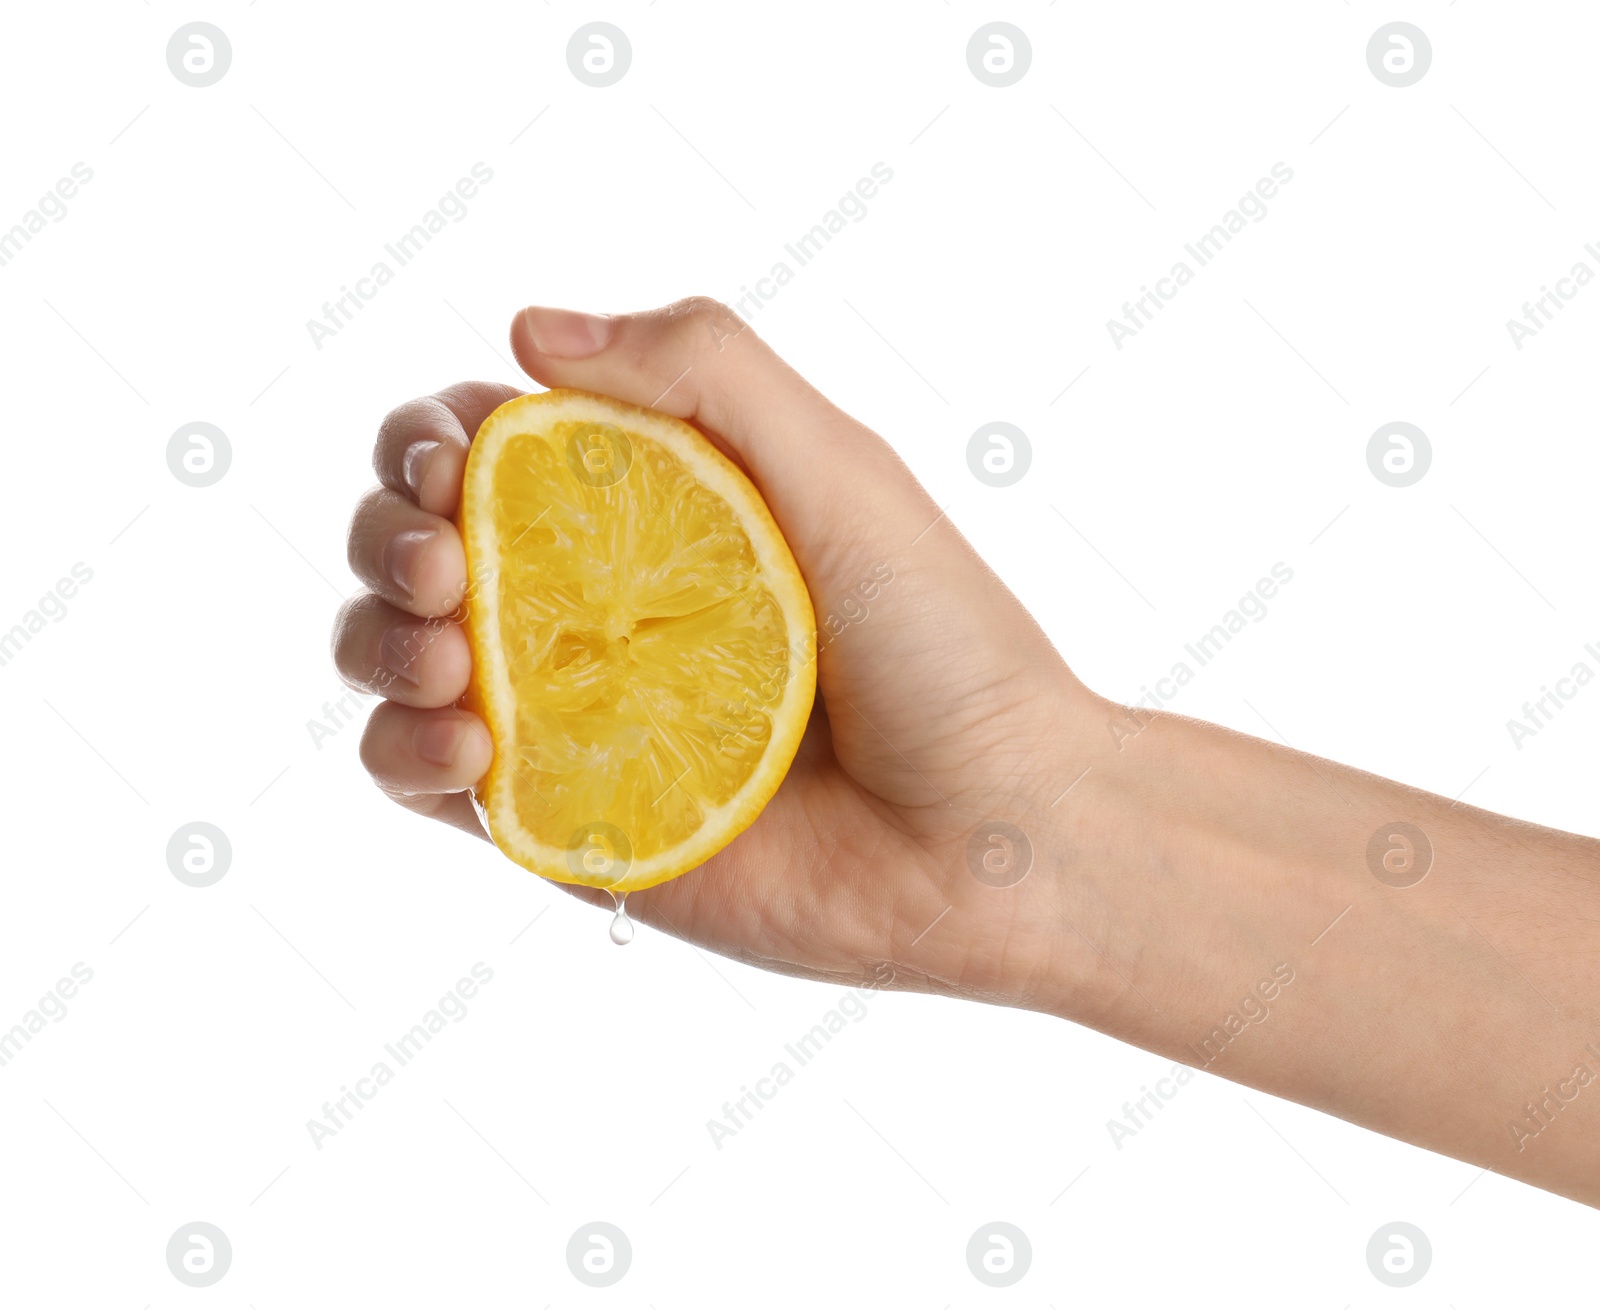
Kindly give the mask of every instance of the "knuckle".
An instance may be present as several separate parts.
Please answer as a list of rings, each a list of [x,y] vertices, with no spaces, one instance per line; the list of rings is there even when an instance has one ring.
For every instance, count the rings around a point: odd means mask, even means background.
[[[351,515],[346,536],[346,560],[351,571],[360,575],[363,555],[370,530],[372,493],[368,492],[358,499]]]
[[[369,487],[357,500],[351,515],[349,534],[352,539],[359,537],[369,529],[380,507],[385,504],[392,493],[379,486]]]
[[[694,295],[675,302],[669,309],[675,317],[701,321],[731,314],[730,310],[715,298],[703,295]]]
[[[365,563],[374,551],[376,539],[380,531],[387,512],[399,499],[396,494],[381,485],[371,488],[359,498],[352,513],[347,534],[347,563],[358,576],[365,576]]]
[[[458,382],[444,387],[431,398],[443,412],[442,431],[433,434],[469,439],[475,434],[468,430],[463,418],[464,413],[480,411],[489,412],[511,399],[524,393],[517,388],[493,381],[473,380]]]
[[[666,308],[667,321],[676,331],[702,338],[700,344],[742,331],[746,325],[733,310],[723,303],[711,297],[697,295],[678,301]]]
[[[687,346],[690,359],[697,364],[715,363],[729,340],[743,336],[749,326],[736,312],[720,301],[708,296],[695,295],[673,303],[663,311],[669,336]]]
[[[449,409],[436,395],[411,399],[390,410],[380,422],[376,450],[381,451],[394,440],[412,435],[420,428],[435,424],[447,423],[451,416]]]
[[[391,713],[389,705],[385,703],[377,706],[369,715],[360,740],[358,753],[363,767],[377,786],[383,787],[392,762],[386,757],[392,736],[388,729],[388,723]]]
[[[381,598],[370,592],[362,592],[345,600],[336,613],[334,623],[335,640],[345,640],[355,631],[362,627],[368,615],[380,612],[384,604]]]
[[[372,466],[379,479],[387,485],[397,486],[403,474],[401,464],[405,450],[420,439],[461,440],[461,425],[447,399],[457,388],[451,387],[435,395],[413,399],[391,410],[380,423],[372,455]]]
[[[364,593],[343,603],[336,615],[332,630],[330,648],[335,669],[347,684],[364,690],[371,687],[376,678],[362,669],[362,657],[370,643],[368,639],[373,625],[373,616],[381,613],[381,599],[369,593]]]

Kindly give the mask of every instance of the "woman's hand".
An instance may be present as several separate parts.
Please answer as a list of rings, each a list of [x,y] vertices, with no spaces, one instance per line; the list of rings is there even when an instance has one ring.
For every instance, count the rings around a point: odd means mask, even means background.
[[[610,318],[530,308],[512,326],[516,359],[542,385],[579,387],[689,419],[752,477],[787,537],[813,597],[819,625],[818,705],[788,778],[756,823],[701,869],[628,898],[633,917],[733,957],[786,973],[950,992],[1022,1006],[1054,1007],[1083,972],[1083,942],[1062,939],[1052,877],[1030,867],[1056,817],[1050,806],[1076,777],[1060,748],[1075,718],[1091,716],[1095,705],[1015,598],[973,552],[887,444],[818,394],[728,309],[706,299]],[[449,620],[467,586],[461,542],[453,525],[471,436],[490,411],[518,392],[492,383],[465,383],[397,408],[381,424],[374,461],[381,483],[358,506],[350,533],[350,565],[372,590],[343,608],[334,638],[335,661],[347,682],[388,698],[371,715],[361,754],[377,784],[408,809],[484,835],[465,792],[489,766],[491,747],[484,723],[453,706],[466,689],[471,659],[461,628]]]
[[[1600,1205],[1600,1088],[1582,1093],[1600,1062],[1600,843],[1514,821],[1211,725],[1098,700],[1073,678],[1035,624],[961,538],[885,443],[820,397],[726,309],[704,300],[611,319],[529,309],[512,328],[516,357],[538,382],[598,391],[691,419],[751,474],[791,543],[820,615],[819,705],[790,775],[755,825],[700,869],[629,898],[638,918],[739,959],[804,976],[919,988],[1049,1011],[1233,1079],[1591,1203]],[[469,383],[399,408],[381,426],[375,461],[383,486],[362,501],[351,531],[350,564],[374,591],[343,610],[334,641],[347,680],[389,697],[371,716],[362,755],[378,784],[408,808],[483,834],[464,791],[490,764],[485,726],[453,707],[470,674],[466,641],[447,616],[467,586],[461,545],[452,524],[471,432],[513,390]]]

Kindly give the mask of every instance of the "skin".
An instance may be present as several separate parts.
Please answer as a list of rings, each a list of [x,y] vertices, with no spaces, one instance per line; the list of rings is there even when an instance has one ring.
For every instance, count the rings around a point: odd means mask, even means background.
[[[927,991],[1049,1012],[1200,1068],[1597,1206],[1600,1199],[1600,842],[1509,819],[1205,723],[1110,703],[1079,683],[1032,618],[950,524],[888,444],[819,395],[726,307],[698,298],[650,312],[606,317],[533,307],[516,317],[510,339],[519,364],[540,384],[598,391],[693,421],[753,478],[789,541],[812,594],[822,630],[817,706],[790,775],[753,827],[697,871],[628,898],[633,918],[745,962],[797,976]],[[486,771],[493,752],[484,724],[454,705],[467,687],[471,654],[451,614],[467,582],[454,514],[471,433],[515,388],[466,382],[396,408],[381,424],[373,461],[381,483],[359,503],[350,529],[349,564],[371,590],[342,608],[332,641],[337,668],[350,685],[385,696],[366,726],[361,758],[378,786],[405,808],[485,837],[465,792]],[[1433,856],[1381,881],[1368,851],[1375,832],[1397,822],[1422,830]],[[1025,834],[1028,850],[988,840],[997,821]],[[568,889],[610,907],[605,894]]]

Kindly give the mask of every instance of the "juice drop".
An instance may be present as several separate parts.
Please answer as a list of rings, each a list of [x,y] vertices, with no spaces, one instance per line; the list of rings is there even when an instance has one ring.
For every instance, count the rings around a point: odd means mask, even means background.
[[[610,926],[609,935],[612,942],[619,946],[628,945],[634,938],[634,924],[627,914],[626,907],[626,892],[620,897],[613,893],[612,897],[616,907],[616,912]]]

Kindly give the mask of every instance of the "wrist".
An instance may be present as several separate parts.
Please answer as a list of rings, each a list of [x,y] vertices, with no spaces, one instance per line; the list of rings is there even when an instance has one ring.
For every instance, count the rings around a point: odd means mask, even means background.
[[[1130,870],[1156,859],[1158,815],[1140,794],[1153,751],[1146,747],[1136,769],[1121,744],[1128,709],[1094,694],[1069,674],[1039,719],[1042,737],[1016,813],[1016,827],[1029,845],[1029,875],[1008,898],[1003,952],[1017,963],[1013,1002],[1131,1040],[1140,985],[1132,975],[1143,967],[1143,927],[1129,931],[1136,920],[1130,894]]]
[[[1305,841],[1307,816],[1295,811],[1317,783],[1310,759],[1193,719],[1126,707],[1097,697],[1075,712],[1076,731],[1063,740],[1056,768],[1065,778],[1037,812],[1052,916],[1060,942],[1039,1008],[1190,1063],[1204,1062],[1205,1038],[1250,994],[1276,991],[1306,944],[1350,903],[1349,870],[1331,855],[1332,845]]]

